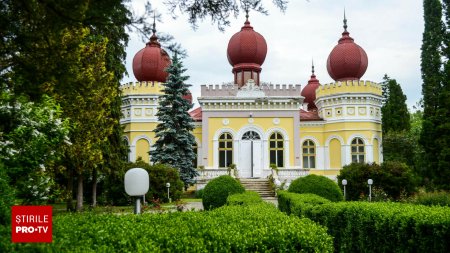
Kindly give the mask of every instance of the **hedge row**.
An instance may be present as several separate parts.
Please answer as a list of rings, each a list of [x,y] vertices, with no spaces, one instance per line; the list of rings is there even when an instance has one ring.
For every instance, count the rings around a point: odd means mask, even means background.
[[[181,212],[158,214],[128,215],[119,215],[71,214],[55,216],[53,220],[53,244],[14,244],[13,252],[145,252],[299,252],[333,252],[332,238],[327,234],[325,228],[307,219],[287,215],[281,212],[273,205],[266,203],[244,206],[227,206],[206,212]]]
[[[253,191],[246,191],[243,193],[231,195],[227,198],[227,205],[231,206],[242,205],[252,205],[262,203],[264,202],[258,193]]]
[[[282,190],[277,192],[278,198],[278,206],[280,210],[288,214],[292,214],[291,208],[299,203],[303,205],[309,204],[314,205],[322,204],[327,203],[331,203],[331,201],[327,199],[314,194],[307,193],[305,194],[292,193],[287,191],[282,191]]]
[[[431,207],[409,204],[382,202],[373,203],[365,202],[352,202],[326,203],[315,205],[303,202],[290,193],[279,192],[279,202],[284,204],[279,205],[280,210],[285,210],[297,216],[309,218],[329,228],[328,233],[334,237],[335,252],[450,252],[450,207]]]

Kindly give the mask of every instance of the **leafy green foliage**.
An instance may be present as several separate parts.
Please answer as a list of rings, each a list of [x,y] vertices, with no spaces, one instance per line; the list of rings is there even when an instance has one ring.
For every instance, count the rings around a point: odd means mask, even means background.
[[[209,210],[220,207],[226,204],[227,199],[230,195],[238,193],[243,193],[245,190],[243,186],[235,179],[227,175],[223,175],[212,180],[205,186],[202,200],[203,206],[205,210]]]
[[[358,200],[368,195],[369,191],[367,182],[368,178],[373,180],[373,188],[377,188],[379,193],[383,194],[386,193],[388,197],[397,200],[404,195],[409,196],[414,192],[417,184],[417,180],[409,167],[403,163],[395,162],[386,162],[381,165],[375,164],[354,163],[344,166],[337,178],[339,186],[342,187],[342,180],[346,179],[348,183],[346,187],[347,199],[350,200]],[[383,196],[378,196],[380,200]],[[375,201],[378,197],[374,196]]]
[[[221,1],[210,1],[202,0],[193,2],[186,0],[172,0],[165,2],[169,9],[170,13],[176,13],[178,10],[188,15],[190,24],[196,29],[198,22],[210,18],[212,23],[216,23],[219,29],[223,31],[225,26],[230,25],[229,16],[238,16],[240,9],[245,10],[251,10],[262,13],[267,15],[268,13],[263,4],[262,5],[262,0],[247,0],[233,1],[229,0]],[[282,11],[286,10],[288,0],[273,0],[273,3]]]
[[[172,59],[172,63],[167,70],[169,74],[167,81],[164,85],[164,93],[160,98],[157,115],[159,122],[155,130],[155,136],[157,139],[154,145],[154,151],[151,151],[151,160],[156,163],[166,164],[178,169],[181,179],[184,183],[186,188],[195,182],[195,177],[199,175],[192,163],[196,155],[192,148],[195,144],[195,139],[191,132],[194,128],[193,121],[188,112],[192,105],[182,97],[188,94],[190,85],[184,82],[190,77],[182,75],[186,70],[183,66],[182,62],[178,57],[176,53]]]
[[[2,91],[0,103],[0,118],[2,122],[0,129],[0,160],[3,161],[7,175],[10,178],[12,187],[16,189],[17,197],[21,198],[24,203],[33,204],[43,203],[52,198],[51,190],[55,190],[53,177],[55,173],[50,169],[62,156],[61,148],[68,144],[69,124],[69,120],[62,120],[62,109],[56,104],[55,100],[47,96],[43,96],[39,103],[34,103],[23,97],[15,97],[8,91]]]
[[[391,79],[386,74],[383,79],[384,79],[383,86],[383,98],[384,102],[381,109],[382,113],[382,117],[383,135],[391,131],[395,132],[408,131],[410,128],[410,115],[406,103],[406,99],[407,99],[402,90],[400,84],[397,83],[395,79]]]
[[[258,193],[253,191],[246,191],[243,193],[235,194],[228,196],[226,204],[230,206],[237,205],[252,205],[256,204],[263,203],[263,201]]]
[[[342,192],[336,183],[327,177],[310,174],[310,175],[296,179],[296,180],[292,181],[288,189],[289,192],[300,193],[312,193],[333,201],[343,201],[343,196]]]
[[[424,106],[422,131],[420,137],[420,143],[424,149],[424,170],[419,170],[421,174],[428,186],[437,188],[450,190],[450,185],[447,180],[450,176],[450,124],[447,122],[450,115],[450,85],[449,78],[450,69],[448,61],[450,53],[449,44],[449,24],[448,1],[444,1],[445,12],[443,12],[442,2],[438,0],[428,0],[424,2],[424,14],[425,28],[424,28],[421,59],[421,67],[423,83],[422,90]],[[443,13],[445,14],[445,19],[443,19]]]
[[[195,194],[195,198],[197,198],[202,199],[203,197],[204,189],[200,189],[196,191]]]
[[[179,177],[178,171],[174,168],[161,164],[150,165],[142,160],[138,160],[134,163],[127,163],[124,167],[105,179],[99,184],[99,188],[102,189],[99,199],[99,204],[106,205],[128,205],[132,204],[132,198],[126,194],[124,187],[124,176],[127,170],[133,168],[144,168],[149,174],[150,183],[148,192],[146,195],[146,201],[150,202],[153,200],[160,202],[168,202],[166,183],[170,183],[170,198],[174,201],[178,200],[181,198],[183,187],[183,183]]]
[[[277,190],[278,202],[278,206],[279,210],[288,214],[292,214],[291,207],[297,204],[293,204],[295,203],[302,203],[302,205],[308,205],[306,204],[314,205],[318,205],[326,203],[331,203],[331,201],[318,195],[309,193],[303,194],[294,193],[282,190],[278,191]]]
[[[449,192],[441,191],[436,191],[434,192],[420,192],[413,197],[409,202],[414,203],[412,204],[417,204],[429,206],[446,206],[450,207],[450,194]]]
[[[326,228],[318,225],[310,220],[286,215],[278,211],[275,206],[267,203],[261,203],[256,205],[242,206],[228,206],[208,212],[180,212],[160,214],[124,215],[107,214],[102,216],[89,213],[79,214],[71,214],[55,216],[53,220],[53,244],[13,244],[14,252],[27,252],[31,251],[56,252],[64,251],[75,252],[158,252],[162,251],[173,252],[333,252],[332,239],[326,232]]]
[[[401,162],[406,164],[411,167],[415,167],[415,157],[420,148],[419,147],[417,139],[417,136],[413,136],[410,132],[404,131],[399,132],[395,131],[390,131],[390,132],[383,134],[383,160],[388,161]]]
[[[2,195],[0,199],[0,224],[1,226],[5,226],[11,223],[11,206],[13,206],[15,201],[14,199],[15,191],[10,185],[9,178],[6,169],[2,163],[0,161],[0,191]]]
[[[430,207],[389,202],[370,203],[366,202],[344,202],[315,205],[296,200],[292,195],[280,194],[279,198],[291,198],[283,201],[290,204],[291,213],[300,217],[307,217],[320,224],[328,227],[328,233],[334,237],[334,248],[336,252],[392,252],[394,248],[396,252],[448,252],[450,248],[450,243],[448,239],[450,235],[450,207]]]

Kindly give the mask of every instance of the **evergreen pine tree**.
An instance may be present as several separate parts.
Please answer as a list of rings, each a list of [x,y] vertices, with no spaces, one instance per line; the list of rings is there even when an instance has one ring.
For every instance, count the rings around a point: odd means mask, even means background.
[[[157,116],[160,122],[155,129],[155,135],[157,140],[153,146],[154,150],[150,152],[152,162],[158,163],[167,164],[179,170],[181,180],[185,183],[185,188],[189,185],[195,183],[195,178],[198,174],[192,163],[196,155],[193,150],[195,139],[191,132],[194,128],[192,119],[187,111],[193,106],[183,96],[187,95],[189,85],[184,82],[190,77],[182,75],[186,70],[183,65],[176,52],[172,59],[172,63],[167,70],[169,74],[167,81],[164,85],[164,93],[160,98]]]
[[[442,188],[450,189],[450,185],[447,180],[450,178],[450,127],[448,125],[450,98],[448,83],[449,79],[445,72],[448,68],[448,54],[446,55],[448,43],[448,32],[446,33],[445,25],[442,20],[442,5],[440,0],[424,0],[424,15],[425,27],[423,35],[423,39],[421,59],[421,66],[423,83],[422,89],[424,105],[423,120],[423,125],[420,140],[425,152],[424,158],[426,166],[423,171],[422,175],[426,180],[430,180],[433,185]],[[448,1],[445,1],[445,5],[448,10]]]
[[[383,98],[384,102],[382,108],[382,117],[383,135],[391,131],[401,132],[402,131],[409,131],[410,127],[410,115],[406,103],[406,96],[403,92],[401,87],[395,79],[391,79],[385,74],[383,85]]]

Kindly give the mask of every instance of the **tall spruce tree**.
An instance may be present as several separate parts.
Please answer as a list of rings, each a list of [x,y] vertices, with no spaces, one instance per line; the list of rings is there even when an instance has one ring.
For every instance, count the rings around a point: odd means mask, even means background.
[[[383,85],[383,98],[384,102],[382,108],[382,115],[383,135],[391,131],[408,131],[410,128],[410,115],[406,103],[407,98],[404,94],[401,87],[394,78],[392,79],[385,75]]]
[[[422,134],[421,132],[420,142],[424,149],[425,153],[424,158],[426,166],[422,172],[422,176],[434,186],[438,188],[446,189],[450,189],[450,185],[447,181],[450,176],[450,127],[448,121],[450,110],[449,78],[445,71],[448,71],[448,30],[442,19],[443,9],[440,0],[424,0],[424,15],[425,27],[423,35],[423,39],[421,59],[421,66],[423,83],[422,88],[424,106]],[[448,9],[448,1],[443,5]],[[448,21],[448,11],[445,13]]]
[[[186,188],[191,184],[195,183],[195,178],[198,174],[192,162],[195,158],[195,154],[192,147],[195,145],[195,139],[191,132],[194,128],[192,119],[188,113],[188,111],[193,105],[182,97],[188,94],[190,85],[185,83],[189,77],[182,74],[187,70],[183,66],[182,62],[176,52],[172,59],[172,63],[167,70],[169,74],[167,81],[164,85],[164,95],[161,96],[157,114],[158,120],[162,122],[157,125],[155,132],[157,140],[153,146],[154,150],[150,152],[152,162],[158,163],[167,164],[179,170],[181,180],[184,182]]]

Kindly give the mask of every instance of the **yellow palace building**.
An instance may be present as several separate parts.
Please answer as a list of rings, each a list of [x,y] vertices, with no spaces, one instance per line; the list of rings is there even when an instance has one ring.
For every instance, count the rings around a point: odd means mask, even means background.
[[[201,96],[197,99],[200,106],[189,112],[195,123],[194,135],[196,140],[197,159],[193,163],[200,168],[200,179],[210,179],[227,173],[227,168],[231,163],[236,165],[239,177],[244,178],[265,178],[271,173],[270,164],[277,164],[279,179],[288,181],[309,174],[323,175],[335,179],[342,167],[353,162],[373,162],[380,163],[382,159],[381,147],[382,143],[381,122],[382,90],[379,84],[361,79],[368,66],[368,59],[366,53],[350,36],[344,18],[344,31],[336,46],[332,49],[327,61],[327,71],[336,82],[321,85],[315,76],[313,65],[311,78],[302,90],[300,85],[270,84],[261,80],[261,66],[264,62],[267,51],[267,45],[263,36],[254,30],[247,18],[242,29],[231,37],[227,50],[227,57],[232,67],[233,81],[227,84],[201,86]],[[123,98],[121,123],[125,126],[125,139],[130,149],[129,160],[134,161],[139,157],[149,162],[149,151],[155,141],[154,130],[157,124],[158,97],[162,94],[162,83],[167,79],[167,73],[163,71],[170,63],[170,58],[160,46],[154,31],[149,43],[134,56],[133,69],[137,82],[122,85]],[[190,95],[184,99],[193,99]]]

